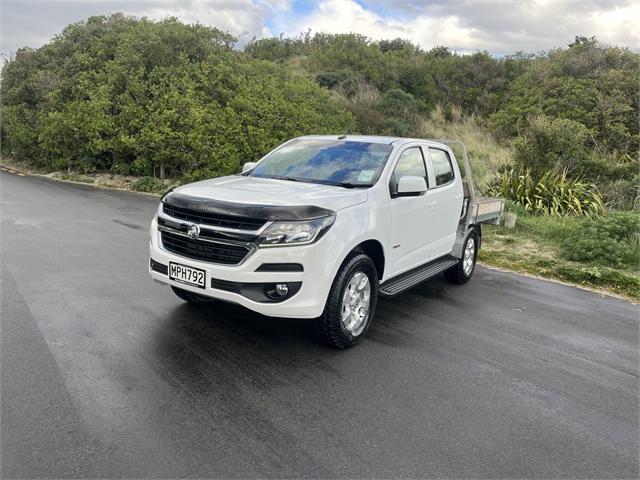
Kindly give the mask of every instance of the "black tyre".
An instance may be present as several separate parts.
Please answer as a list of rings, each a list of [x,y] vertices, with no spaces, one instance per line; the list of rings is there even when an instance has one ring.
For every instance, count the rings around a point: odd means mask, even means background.
[[[195,304],[206,304],[211,303],[217,301],[211,298],[172,286],[170,287],[176,295],[183,300],[190,303]]]
[[[335,277],[322,316],[312,321],[314,331],[320,340],[335,348],[343,349],[356,344],[364,338],[372,322],[375,312],[378,294],[378,275],[374,264],[369,256],[355,251],[343,263]]]
[[[450,283],[463,284],[467,282],[471,277],[475,268],[478,246],[478,239],[476,233],[472,232],[467,237],[463,246],[463,254],[461,259],[456,265],[445,271],[445,277]]]

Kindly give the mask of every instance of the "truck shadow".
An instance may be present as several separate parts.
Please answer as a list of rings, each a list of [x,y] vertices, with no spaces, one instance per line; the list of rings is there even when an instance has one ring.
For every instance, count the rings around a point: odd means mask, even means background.
[[[209,305],[197,305],[182,304],[171,310],[159,324],[148,340],[147,354],[152,358],[151,363],[158,373],[169,381],[181,383],[191,391],[206,391],[215,390],[215,385],[248,384],[258,388],[271,388],[288,383],[297,377],[307,377],[315,372],[334,375],[338,372],[325,362],[342,353],[317,342],[305,320],[264,317],[234,304],[216,303]]]
[[[391,299],[380,299],[374,322],[363,342],[353,348],[341,351],[330,348],[316,340],[307,320],[269,317],[263,316],[237,305],[221,302],[203,305],[180,304],[171,310],[160,321],[149,339],[149,353],[159,374],[193,392],[208,392],[216,390],[221,385],[251,385],[253,389],[269,389],[288,384],[295,379],[305,382],[313,378],[334,378],[352,375],[345,364],[379,354],[389,355],[389,346],[402,356],[402,350],[427,352],[436,346],[433,339],[439,323],[451,321],[460,314],[460,305],[448,289],[461,287],[448,285],[443,279],[436,278]]]
[[[343,399],[330,393],[335,391],[337,385],[350,385],[356,381],[373,382],[382,371],[378,370],[363,374],[361,367],[372,363],[386,371],[408,357],[440,358],[447,350],[437,333],[443,322],[442,311],[452,307],[428,293],[448,288],[436,281],[434,286],[424,285],[390,300],[381,299],[375,321],[362,343],[350,349],[339,351],[317,342],[306,320],[265,317],[233,304],[218,303],[200,306],[179,304],[161,317],[146,340],[145,359],[155,374],[168,384],[185,408],[209,412],[211,417],[231,422],[246,421],[246,430],[270,431],[263,407],[264,402],[280,405],[295,398],[299,409],[305,410],[309,397],[314,399],[314,416],[324,411],[328,417]]]
[[[320,477],[336,477],[321,462],[296,445],[297,439],[286,426],[292,421],[306,425],[315,418],[330,418],[331,411],[335,409],[335,401],[326,397],[331,386],[343,382],[340,367],[332,366],[331,358],[342,354],[317,343],[303,320],[263,317],[238,306],[221,304],[198,306],[182,304],[169,311],[147,340],[144,356],[148,366],[169,388],[181,411],[186,411],[199,420],[199,428],[208,432],[225,432],[226,448],[243,452],[254,457],[252,461],[270,468],[276,464],[282,469],[281,451],[286,451],[313,470]],[[214,443],[200,446],[213,458],[219,454],[219,446]],[[257,445],[260,453],[248,452],[248,445]],[[163,423],[162,414],[153,419]]]
[[[272,365],[282,364],[286,366],[292,362],[312,363],[317,364],[336,355],[357,355],[377,344],[383,344],[388,346],[412,348],[424,343],[424,338],[411,338],[416,322],[421,323],[421,329],[429,330],[429,324],[433,319],[429,312],[431,306],[438,304],[445,308],[451,300],[446,291],[448,285],[443,281],[434,280],[419,286],[392,299],[380,299],[375,320],[362,344],[346,351],[338,351],[319,342],[314,336],[307,320],[263,316],[237,305],[221,302],[204,305],[181,304],[169,312],[156,329],[154,345],[155,354],[161,356],[179,352],[175,362],[193,355],[205,361],[212,358],[246,362],[252,359],[258,362],[268,362]]]
[[[162,327],[162,331],[178,338],[186,340],[190,337],[209,340],[212,347],[239,348],[245,345],[280,347],[295,345],[307,345],[315,343],[313,336],[309,330],[306,320],[269,317],[263,316],[238,305],[222,302],[215,302],[211,304],[201,305],[182,304],[170,311]]]

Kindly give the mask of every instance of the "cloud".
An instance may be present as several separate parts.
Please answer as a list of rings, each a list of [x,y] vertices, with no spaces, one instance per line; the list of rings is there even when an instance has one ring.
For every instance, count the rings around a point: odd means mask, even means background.
[[[407,20],[400,18],[387,18],[364,7],[352,0],[325,0],[320,3],[315,11],[298,20],[286,33],[293,35],[310,29],[317,32],[338,33],[359,33],[373,39],[390,39],[398,37],[407,39],[426,47],[437,45],[446,45],[461,49],[485,48],[489,46],[488,40],[470,28],[464,26],[458,17],[451,15],[436,17],[419,15],[411,20]]]
[[[194,0],[177,4],[171,1],[160,2],[147,8],[131,12],[135,15],[156,19],[165,18],[169,16],[175,16],[187,23],[199,23],[214,26],[238,36],[245,37],[270,35],[270,31],[265,27],[265,19],[271,10],[267,5],[258,3],[251,0]]]
[[[241,37],[241,42],[246,42],[253,36],[261,37],[272,35],[266,24],[266,19],[290,8],[289,0],[279,0],[272,2],[266,2],[262,0],[133,0],[129,1],[119,0],[112,1],[104,0],[2,0],[2,19],[0,49],[3,53],[12,52],[23,46],[39,47],[48,41],[70,23],[77,22],[94,15],[103,15],[119,12],[140,17],[145,16],[152,19],[159,19],[174,15],[187,23],[197,22],[219,28]]]
[[[315,9],[283,29],[284,33],[294,35],[310,29],[317,32],[339,33],[352,32],[362,34],[374,39],[401,37],[419,44],[425,49],[438,45],[445,45],[459,51],[488,50],[499,54],[519,51],[535,52],[565,45],[577,35],[596,36],[605,43],[617,44],[640,49],[640,4],[627,1],[594,0],[578,2],[574,1],[560,2],[554,0],[510,1],[429,0],[412,2],[389,0],[373,0],[365,4],[354,0],[322,0]]]
[[[341,33],[356,32],[374,39],[401,37],[412,41],[427,49],[437,45],[444,45],[459,51],[488,50],[498,55],[518,51],[535,52],[565,45],[577,35],[596,36],[605,43],[627,46],[640,51],[640,2],[629,0],[530,0],[526,1],[510,0],[322,0],[315,2],[303,0],[2,0],[1,52],[6,53],[23,46],[40,47],[70,23],[83,20],[91,16],[118,12],[155,19],[176,16],[189,23],[197,22],[218,27],[240,37],[241,46],[254,36],[261,37],[281,34],[296,35],[309,29],[320,32]]]

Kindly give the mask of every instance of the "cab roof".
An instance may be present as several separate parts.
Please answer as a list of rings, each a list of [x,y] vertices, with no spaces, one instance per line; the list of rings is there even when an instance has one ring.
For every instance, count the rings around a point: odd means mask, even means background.
[[[426,139],[409,138],[389,136],[361,135],[308,135],[306,136],[297,137],[300,139],[318,139],[337,140],[372,143],[386,144],[399,146],[406,143],[417,142],[422,142],[441,147],[447,147],[436,140]]]

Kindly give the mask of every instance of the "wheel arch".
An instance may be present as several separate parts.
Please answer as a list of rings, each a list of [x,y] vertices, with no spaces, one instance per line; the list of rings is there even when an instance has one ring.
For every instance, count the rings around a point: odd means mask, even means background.
[[[385,266],[385,260],[384,249],[381,243],[377,240],[373,239],[369,239],[360,243],[353,248],[350,253],[356,251],[364,253],[371,258],[375,266],[379,281],[383,278]]]
[[[475,233],[477,238],[477,250],[479,250],[481,246],[482,242],[482,227],[480,223],[479,223],[472,225],[472,230],[476,232]]]
[[[472,234],[476,235],[477,243],[477,249],[480,249],[481,244],[482,240],[482,234],[481,223],[469,225],[464,234],[458,229],[457,237],[452,248],[451,255],[458,259],[462,257],[462,252],[464,244],[468,236]]]

